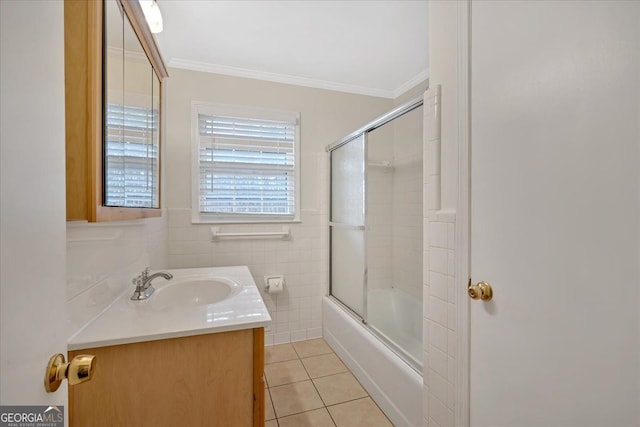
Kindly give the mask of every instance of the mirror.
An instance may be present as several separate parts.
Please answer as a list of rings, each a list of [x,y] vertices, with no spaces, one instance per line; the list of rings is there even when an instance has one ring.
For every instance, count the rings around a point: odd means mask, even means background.
[[[159,152],[160,82],[127,16],[118,0],[106,0],[104,18],[104,40],[103,57],[104,61],[103,92],[104,96],[103,171],[103,205],[113,207],[144,208],[159,208]]]

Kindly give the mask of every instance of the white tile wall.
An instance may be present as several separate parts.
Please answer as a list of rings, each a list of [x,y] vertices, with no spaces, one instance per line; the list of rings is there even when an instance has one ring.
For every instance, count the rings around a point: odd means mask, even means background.
[[[314,208],[302,209],[300,223],[285,224],[291,229],[291,239],[287,241],[275,239],[221,239],[211,241],[211,226],[219,227],[220,232],[280,231],[283,227],[279,224],[191,224],[191,209],[181,208],[170,208],[168,214],[168,255],[170,268],[208,267],[238,265],[248,265],[273,320],[272,325],[265,330],[265,344],[269,345],[322,337],[322,298],[327,292],[327,253],[327,197],[319,197]],[[316,194],[326,194],[328,180],[325,153],[308,159],[309,163],[317,165],[317,182],[321,184]],[[264,275],[277,275],[285,276],[285,291],[275,296],[264,292]]]
[[[167,267],[167,214],[165,209],[162,217],[135,221],[100,223],[90,223],[77,221],[67,222],[67,292],[68,336],[72,336],[93,319],[100,314],[123,292],[132,291],[131,278],[138,274],[146,267],[161,269]]]
[[[424,327],[428,328],[423,340],[424,362],[423,369],[425,381],[424,394],[424,426],[454,426],[454,415],[456,339],[455,260],[455,211],[440,211],[440,86],[430,89],[425,93],[424,122],[424,161],[425,169],[423,186],[425,195],[424,200],[424,286],[423,290],[425,303],[423,310]]]

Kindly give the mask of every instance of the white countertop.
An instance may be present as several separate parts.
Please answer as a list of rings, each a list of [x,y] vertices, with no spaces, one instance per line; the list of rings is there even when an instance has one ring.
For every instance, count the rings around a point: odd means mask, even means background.
[[[154,294],[146,301],[130,301],[132,289],[128,289],[103,313],[70,338],[67,350],[74,350],[164,339],[269,326],[271,320],[258,289],[247,266],[199,268],[167,270],[173,274],[175,278],[202,273],[213,276],[228,278],[242,285],[242,290],[236,295],[214,304],[191,307],[177,308],[159,311],[150,309],[148,303],[154,298]],[[159,278],[154,280],[153,284],[157,292],[170,281]]]

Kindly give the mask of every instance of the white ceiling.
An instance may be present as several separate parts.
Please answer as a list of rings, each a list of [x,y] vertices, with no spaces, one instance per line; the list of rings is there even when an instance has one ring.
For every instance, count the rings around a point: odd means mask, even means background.
[[[164,21],[164,31],[155,36],[168,66],[203,71],[393,98],[428,77],[427,0],[413,1],[246,1],[158,0]]]

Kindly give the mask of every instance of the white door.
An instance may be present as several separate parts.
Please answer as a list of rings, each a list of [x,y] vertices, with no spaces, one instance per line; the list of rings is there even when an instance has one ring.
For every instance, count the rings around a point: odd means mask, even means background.
[[[0,54],[1,99],[0,176],[0,245],[0,405],[64,405],[68,411],[66,383],[56,393],[46,394],[44,387],[44,374],[49,357],[55,353],[66,353],[67,337],[65,267],[66,235],[65,217],[64,90],[63,3],[59,1],[0,1]]]
[[[471,276],[474,282],[485,280],[492,284],[494,296],[491,302],[471,301],[470,418],[472,427],[525,426],[640,426],[639,412],[639,245],[640,61],[640,2],[542,1],[507,2],[477,1],[471,5],[471,195]]]

